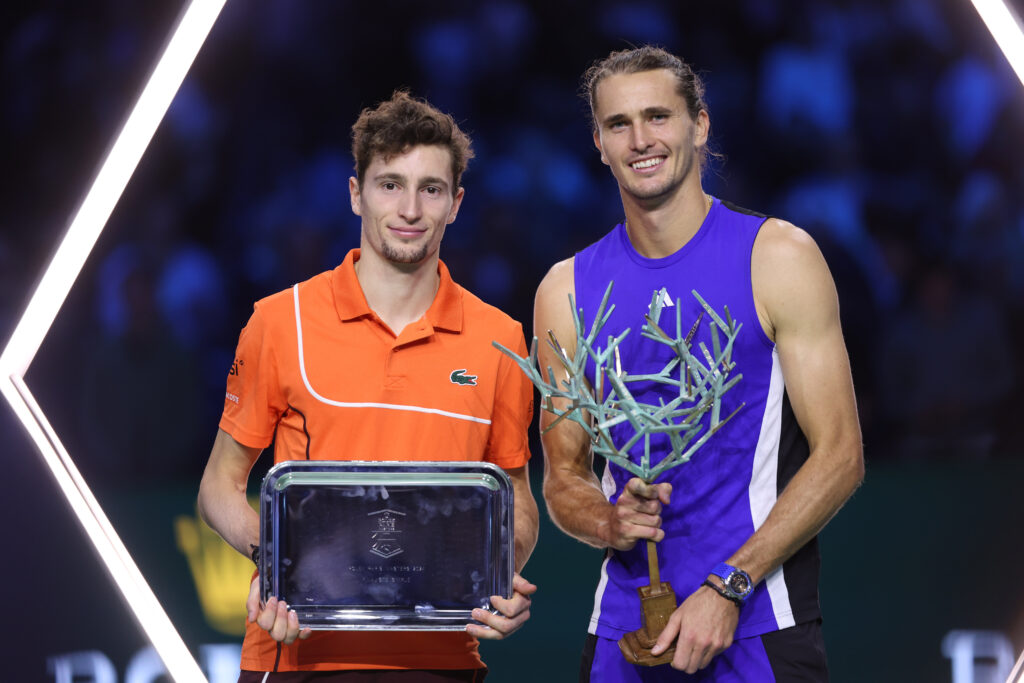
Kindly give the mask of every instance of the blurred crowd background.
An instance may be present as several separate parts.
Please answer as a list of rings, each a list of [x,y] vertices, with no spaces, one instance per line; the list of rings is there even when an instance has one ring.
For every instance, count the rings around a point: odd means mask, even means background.
[[[705,78],[716,159],[705,173],[705,189],[717,196],[808,229],[824,252],[836,281],[859,401],[869,470],[883,462],[992,461],[1022,458],[1024,341],[1024,90],[967,0],[742,0],[714,3],[606,0],[399,1],[229,0],[72,292],[27,379],[84,472],[103,486],[172,480],[196,483],[212,443],[235,343],[255,300],[336,265],[358,241],[359,223],[348,207],[349,129],[359,112],[403,86],[450,112],[473,137],[476,156],[464,178],[467,199],[440,252],[458,282],[523,322],[530,336],[533,294],[547,268],[599,238],[622,217],[616,185],[594,149],[578,78],[594,59],[628,46],[656,42],[690,61]],[[0,12],[0,128],[3,138],[0,226],[0,338],[5,340],[164,44],[182,1],[53,0],[43,3],[7,3]]]
[[[458,281],[531,327],[533,291],[548,267],[600,237],[622,216],[615,184],[593,148],[578,77],[590,62],[610,50],[650,42],[665,46],[692,62],[706,79],[714,148],[724,156],[706,171],[707,191],[746,207],[790,220],[814,235],[837,281],[869,459],[1016,457],[1024,430],[1017,416],[1024,356],[1024,91],[967,1],[890,0],[834,2],[748,0],[728,3],[616,2],[452,2],[438,3],[251,0],[229,2],[117,209],[60,322],[70,335],[47,343],[73,352],[74,367],[53,368],[63,393],[72,378],[86,388],[81,405],[65,405],[67,427],[101,465],[127,475],[197,475],[207,453],[234,345],[255,300],[337,264],[358,239],[358,222],[348,207],[347,178],[353,173],[347,134],[359,111],[404,86],[450,112],[473,135],[477,156],[464,180],[468,198],[441,251]],[[4,26],[2,126],[6,143],[0,243],[0,329],[9,327],[143,82],[181,3],[51,2],[14,12]],[[133,457],[142,443],[159,457]],[[143,391],[147,401],[124,400]]]

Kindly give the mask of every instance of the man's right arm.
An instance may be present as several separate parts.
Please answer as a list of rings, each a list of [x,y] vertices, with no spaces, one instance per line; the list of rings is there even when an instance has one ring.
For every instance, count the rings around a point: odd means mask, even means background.
[[[259,515],[248,502],[246,494],[249,473],[263,449],[244,446],[221,428],[217,435],[201,481],[198,502],[199,513],[203,520],[234,548],[246,556],[251,556],[251,547],[259,544]],[[253,579],[246,605],[249,621],[258,623],[276,641],[289,644],[298,638],[304,639],[310,636],[310,629],[300,629],[297,617],[287,604],[271,596],[265,604],[260,602],[258,579]]]
[[[545,461],[543,493],[551,518],[562,531],[585,543],[599,548],[612,547],[621,550],[631,549],[639,539],[661,540],[665,533],[660,529],[662,504],[668,504],[671,491],[670,484],[649,485],[637,478],[630,479],[614,506],[606,499],[593,468],[593,455],[589,438],[580,425],[565,418],[548,431],[556,416],[544,409],[545,398],[541,397],[539,418]],[[554,265],[538,287],[535,301],[534,332],[539,337],[538,356],[541,372],[547,378],[547,367],[552,368],[557,382],[565,376],[564,367],[548,343],[550,330],[571,359],[577,341],[569,298],[570,294],[574,296],[574,262],[571,258]],[[555,407],[565,409],[566,403],[555,400]]]
[[[251,555],[251,545],[259,544],[259,515],[248,502],[246,493],[249,474],[262,449],[245,446],[237,441],[223,429],[219,429],[200,484],[198,503],[199,512],[203,520],[226,541],[239,552],[247,556]]]

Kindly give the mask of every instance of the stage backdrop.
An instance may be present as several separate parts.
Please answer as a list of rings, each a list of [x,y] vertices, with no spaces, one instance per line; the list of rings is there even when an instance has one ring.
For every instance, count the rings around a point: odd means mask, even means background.
[[[952,630],[1000,631],[1012,640],[1015,653],[1024,645],[1024,588],[1015,579],[1024,563],[1024,549],[1011,538],[1024,524],[1017,488],[1024,477],[1024,465],[1005,460],[980,468],[968,463],[869,465],[866,483],[822,535],[824,630],[834,682],[952,681],[951,663],[942,653],[942,639]],[[0,504],[11,531],[3,568],[9,612],[18,616],[15,633],[6,639],[12,681],[53,681],[53,666],[72,653],[92,653],[93,661],[108,660],[119,682],[159,681],[159,666],[144,652],[148,644],[78,530],[42,463],[9,421],[4,424],[13,486]],[[195,519],[195,484],[153,485],[106,491],[103,495],[109,514],[186,641],[211,671],[211,683],[233,680],[233,671],[251,562],[232,552]],[[575,681],[602,553],[567,538],[543,514],[540,541],[525,573],[538,587],[530,622],[507,642],[482,645],[494,682]]]

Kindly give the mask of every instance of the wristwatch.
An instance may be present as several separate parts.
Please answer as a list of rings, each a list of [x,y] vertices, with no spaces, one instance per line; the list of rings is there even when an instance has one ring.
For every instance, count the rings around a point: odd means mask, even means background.
[[[741,601],[745,601],[753,591],[753,585],[749,575],[744,571],[723,562],[717,565],[710,573],[723,579],[725,592]]]

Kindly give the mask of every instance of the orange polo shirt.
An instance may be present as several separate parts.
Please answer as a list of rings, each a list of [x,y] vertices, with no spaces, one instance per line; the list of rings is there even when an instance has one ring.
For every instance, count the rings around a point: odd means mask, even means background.
[[[228,377],[221,428],[244,446],[263,448],[275,443],[275,462],[300,459],[348,460],[488,461],[508,470],[524,466],[529,458],[527,430],[532,416],[532,385],[514,362],[491,345],[495,340],[523,356],[527,351],[521,325],[453,282],[444,263],[439,263],[440,287],[427,313],[396,336],[367,305],[353,266],[360,252],[354,248],[339,267],[257,302],[254,312],[240,336],[235,362]],[[281,647],[255,624],[248,624],[240,663],[245,670],[266,671],[401,668],[434,669],[466,669],[482,667],[476,639],[463,632],[316,632],[308,639]]]

